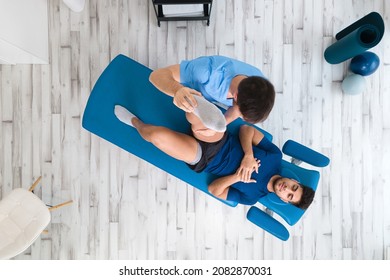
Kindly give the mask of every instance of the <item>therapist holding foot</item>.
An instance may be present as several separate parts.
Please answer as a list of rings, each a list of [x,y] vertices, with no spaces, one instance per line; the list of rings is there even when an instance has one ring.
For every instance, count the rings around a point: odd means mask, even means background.
[[[184,60],[179,64],[172,65],[164,68],[160,68],[152,72],[150,76],[150,82],[157,88],[164,93],[173,97],[173,103],[178,107],[186,112],[193,112],[199,105],[199,100],[194,96],[202,96],[207,100],[211,102],[217,102],[229,107],[225,114],[226,125],[240,117],[250,123],[256,123],[264,121],[268,116],[273,106],[275,98],[275,93],[273,85],[266,79],[261,71],[255,67],[237,60],[222,56],[204,56],[191,60]]]

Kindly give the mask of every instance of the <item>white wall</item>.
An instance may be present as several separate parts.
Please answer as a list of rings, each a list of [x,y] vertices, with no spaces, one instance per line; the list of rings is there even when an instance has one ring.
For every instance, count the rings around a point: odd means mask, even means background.
[[[45,64],[49,63],[48,48],[48,21],[47,0],[0,0],[0,64]]]

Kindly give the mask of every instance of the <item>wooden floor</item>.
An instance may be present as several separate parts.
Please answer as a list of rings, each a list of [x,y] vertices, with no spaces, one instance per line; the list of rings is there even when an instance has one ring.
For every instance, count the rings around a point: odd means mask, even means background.
[[[379,70],[366,78],[367,90],[361,95],[351,96],[342,94],[341,82],[348,70],[348,62],[331,66],[323,58],[323,52],[339,30],[372,11],[378,11],[389,25],[390,3],[385,0],[346,0],[341,1],[319,0],[215,0],[212,8],[210,27],[203,22],[162,22],[158,28],[151,0],[89,0],[82,14],[73,13],[59,0],[49,0],[50,65],[34,65],[0,66],[0,190],[3,197],[14,188],[28,188],[37,177],[43,175],[42,186],[37,192],[49,205],[72,199],[75,204],[54,212],[48,235],[44,234],[23,254],[15,259],[354,259],[390,259],[390,40],[388,30],[379,45],[372,50],[382,59]],[[314,204],[297,225],[290,229],[291,238],[285,243],[264,232],[245,219],[247,207],[231,208],[88,132],[81,128],[82,114],[91,89],[104,68],[120,52],[154,69],[203,55],[221,54],[243,60],[259,67],[274,84],[277,91],[276,104],[268,120],[261,126],[274,135],[275,143],[281,146],[284,141],[293,139],[324,153],[331,158],[331,165],[321,171],[322,176]]]

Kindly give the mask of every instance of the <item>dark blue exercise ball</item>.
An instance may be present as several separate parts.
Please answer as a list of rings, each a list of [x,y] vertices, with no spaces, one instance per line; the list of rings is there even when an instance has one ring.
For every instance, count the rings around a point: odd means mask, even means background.
[[[376,71],[379,66],[380,62],[379,58],[376,54],[372,52],[367,51],[363,53],[354,57],[351,61],[350,65],[350,69],[353,73],[358,74],[363,76],[367,76],[370,75]]]

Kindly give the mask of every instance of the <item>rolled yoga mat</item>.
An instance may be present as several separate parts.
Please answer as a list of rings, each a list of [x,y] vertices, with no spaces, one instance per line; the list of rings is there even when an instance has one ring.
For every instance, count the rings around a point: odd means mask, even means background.
[[[378,44],[382,38],[384,33],[384,23],[382,17],[376,12],[372,12],[336,34],[336,40],[338,40],[326,49],[324,55],[326,61],[331,64],[335,64],[343,62],[353,57],[362,53]]]

